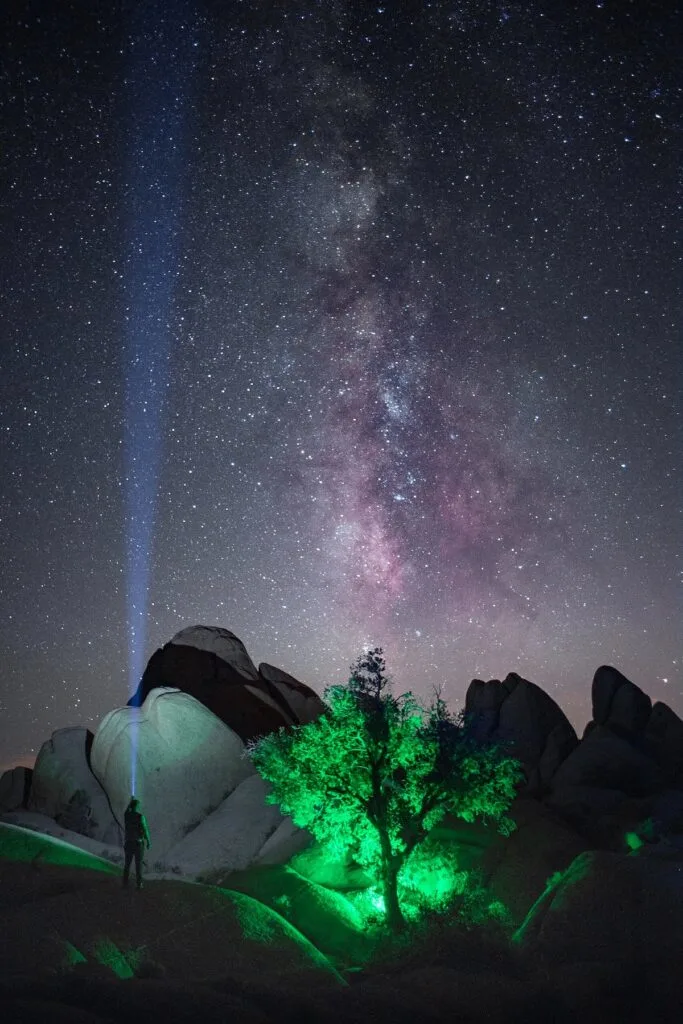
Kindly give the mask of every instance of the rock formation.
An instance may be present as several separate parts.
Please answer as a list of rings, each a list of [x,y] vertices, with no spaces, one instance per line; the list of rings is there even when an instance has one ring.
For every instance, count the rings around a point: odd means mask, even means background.
[[[586,733],[581,741],[558,768],[552,780],[554,790],[575,786],[593,786],[599,788],[618,790],[628,796],[647,796],[662,787],[663,779],[655,761],[607,726],[597,725]]]
[[[271,694],[275,688],[287,705],[287,713],[293,718],[296,723],[304,724],[315,720],[322,714],[324,707],[322,700],[312,689],[277,667],[262,662],[258,669],[259,675]]]
[[[290,817],[286,816],[271,835],[267,839],[255,860],[255,865],[276,865],[289,863],[293,856],[308,848],[312,842],[311,834],[295,825]]]
[[[576,746],[578,742],[575,730],[554,700],[539,687],[514,673],[509,673],[503,682],[496,680],[484,681],[474,680],[467,691],[465,710],[477,738],[502,744],[511,755],[520,760],[526,776],[528,791],[532,792],[546,788],[559,766]]]
[[[242,781],[218,807],[164,856],[170,867],[190,877],[208,876],[219,871],[244,870],[254,862],[267,838],[271,836],[283,819],[278,807],[265,802],[269,787],[258,774],[253,774]]]
[[[28,810],[47,815],[71,830],[105,843],[119,843],[120,835],[107,794],[91,770],[88,755],[93,737],[89,730],[78,726],[55,731],[39,752],[33,772],[30,792],[27,804]]]
[[[651,714],[652,706],[650,698],[617,670],[610,666],[600,666],[595,673],[592,685],[593,722],[589,724],[588,731],[597,726],[602,726],[628,741],[637,743],[641,740]]]
[[[491,894],[503,901],[514,922],[521,922],[551,876],[568,868],[574,859],[589,848],[589,843],[564,822],[559,815],[541,801],[521,796],[512,807],[512,814],[516,827],[509,838],[494,834],[489,847],[478,866],[483,869]]]
[[[133,788],[133,764],[135,768],[135,792],[141,799],[152,837],[154,859],[159,859],[214,810],[255,769],[245,754],[243,740],[204,705],[189,694],[169,689],[153,689],[140,707],[122,707],[107,714],[96,731],[91,753],[92,768],[109,796],[117,820],[121,822]]]
[[[60,730],[42,747],[29,792],[30,771],[15,769],[0,778],[0,813],[11,814],[12,823],[21,823],[22,813],[28,827],[58,836],[83,835],[120,850],[122,816],[134,786],[145,807],[153,842],[147,866],[174,867],[192,877],[218,870],[234,870],[256,861],[264,848],[270,863],[281,863],[310,843],[310,835],[296,828],[266,801],[262,783],[245,753],[245,741],[279,728],[315,720],[324,708],[318,694],[279,668],[263,663],[257,671],[240,639],[225,628],[196,626],[184,630],[152,655],[136,693],[128,705],[106,714],[94,736],[82,728]]]
[[[0,812],[12,821],[77,842],[119,843],[123,811],[131,793],[133,761],[136,766],[136,793],[142,800],[153,837],[148,869],[174,869],[186,877],[227,875],[246,869],[269,870],[286,862],[332,891],[344,892],[362,883],[363,875],[353,863],[331,864],[311,843],[311,837],[266,801],[266,787],[245,755],[245,742],[272,730],[312,721],[324,710],[320,697],[289,674],[265,662],[256,668],[240,640],[228,630],[198,626],[184,630],[152,655],[131,704],[106,714],[93,739],[85,729],[59,730],[41,749],[27,801],[28,773],[16,769],[0,778]],[[476,737],[499,744],[520,760],[527,778],[510,813],[518,827],[509,839],[479,825],[443,820],[434,832],[435,839],[456,848],[460,868],[479,870],[519,924],[551,875],[567,870],[574,858],[585,851],[602,850],[626,857],[636,846],[683,842],[683,722],[664,704],[656,703],[613,667],[601,666],[592,681],[593,717],[580,740],[556,702],[536,684],[512,672],[504,680],[472,681],[466,696],[466,716]]]
[[[667,782],[676,786],[683,787],[683,722],[664,702],[656,702],[653,707],[644,732],[646,748],[656,760]]]
[[[313,720],[324,710],[319,696],[288,674],[265,663],[256,668],[238,638],[225,630],[192,626],[152,655],[134,700],[104,717],[93,738],[84,728],[58,730],[41,750],[34,773],[15,768],[0,778],[0,837],[17,862],[4,893],[9,909],[0,957],[4,968],[21,973],[37,959],[53,968],[64,962],[64,936],[92,959],[99,955],[100,917],[105,916],[116,942],[153,949],[175,980],[194,955],[193,970],[205,978],[233,963],[237,977],[265,935],[289,950],[293,935],[304,936],[340,965],[363,961],[369,939],[350,894],[370,883],[352,860],[336,862],[266,799],[268,789],[245,755],[245,742],[272,729]],[[483,1019],[614,1020],[679,1020],[683,988],[678,967],[683,947],[683,723],[666,704],[656,703],[613,667],[601,666],[593,677],[593,717],[580,739],[554,700],[537,685],[512,672],[503,680],[473,680],[466,697],[466,715],[476,737],[499,744],[520,759],[527,778],[509,812],[517,828],[505,837],[482,824],[444,818],[426,840],[448,850],[459,870],[474,870],[517,927],[518,948],[571,1013],[543,1011],[543,992],[529,995],[514,972],[505,978],[489,963],[463,978],[454,998],[452,965],[469,955],[473,937],[447,964],[440,948],[436,968],[383,979],[394,1019],[423,1017],[437,998],[435,979],[449,995],[447,1020],[469,1000]],[[158,880],[121,910],[119,821],[131,793],[132,763],[153,839],[146,872],[209,880],[233,892]],[[85,866],[102,876],[88,885],[88,899],[74,900],[70,872]],[[376,990],[371,988],[359,1020],[374,1015]],[[195,937],[208,920],[207,945],[200,951]],[[75,908],[81,908],[78,934],[72,932]],[[357,998],[357,984],[348,987],[349,999]],[[270,952],[257,963],[265,971]],[[325,1004],[320,1019],[332,1019]],[[508,988],[519,987],[511,1004]]]
[[[568,869],[549,886],[520,930],[519,939],[527,947],[556,962],[571,960],[621,960],[642,969],[668,958],[678,966],[683,956],[683,915],[679,910],[683,887],[682,881],[683,851],[651,849],[644,855],[634,857],[607,851],[588,851],[576,858]]]
[[[682,782],[680,767],[683,763],[683,723],[666,705],[658,704],[653,708],[649,697],[613,667],[601,666],[595,673],[592,686],[593,718],[586,727],[581,741],[561,763],[551,781],[551,791],[545,802],[596,848],[619,850],[624,848],[624,835],[641,821],[659,820],[662,827],[670,828],[678,813],[675,799],[667,801],[671,810],[662,813],[661,797],[668,788]]]
[[[181,631],[167,644],[155,652],[150,659],[136,693],[129,703],[134,706],[140,706],[152,690],[159,687],[173,687],[191,695],[202,703],[245,741],[286,726],[312,720],[323,711],[322,701],[315,692],[283,671],[265,664],[257,671],[240,639],[227,630],[216,627],[193,626]]]
[[[32,777],[32,769],[22,766],[17,766],[4,772],[0,778],[0,815],[26,806],[28,802]]]

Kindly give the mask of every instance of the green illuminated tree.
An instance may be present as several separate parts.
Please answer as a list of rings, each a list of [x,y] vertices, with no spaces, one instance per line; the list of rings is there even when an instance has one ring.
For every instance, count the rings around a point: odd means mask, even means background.
[[[504,816],[521,775],[518,763],[494,747],[474,743],[462,714],[454,717],[439,694],[425,710],[411,693],[392,695],[381,648],[375,648],[356,659],[347,686],[332,686],[325,691],[326,712],[314,722],[268,735],[250,746],[250,754],[260,773],[273,786],[270,798],[301,827],[307,829],[335,855],[351,854],[381,886],[387,923],[396,932],[406,921],[400,905],[399,873],[412,852],[447,812],[468,821],[480,818],[495,822],[504,830],[512,825]]]

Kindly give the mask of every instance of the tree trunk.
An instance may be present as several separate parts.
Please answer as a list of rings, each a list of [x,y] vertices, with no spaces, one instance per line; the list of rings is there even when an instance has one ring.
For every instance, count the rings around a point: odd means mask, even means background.
[[[401,932],[405,927],[406,922],[401,910],[398,898],[397,885],[397,880],[401,859],[392,853],[388,834],[385,829],[379,828],[382,853],[382,871],[383,893],[387,923],[390,930],[395,933]]]
[[[404,929],[406,923],[400,908],[397,890],[397,875],[403,859],[393,853],[387,825],[388,812],[386,795],[383,789],[381,771],[384,755],[383,751],[372,759],[371,772],[372,794],[370,819],[377,829],[379,835],[382,861],[382,881],[386,918],[389,929],[396,934]]]

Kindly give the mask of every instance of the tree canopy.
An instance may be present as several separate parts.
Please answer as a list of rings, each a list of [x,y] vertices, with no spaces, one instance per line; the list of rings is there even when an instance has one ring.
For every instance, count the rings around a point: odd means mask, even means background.
[[[329,687],[323,696],[328,710],[316,721],[290,729],[282,729],[257,741],[249,750],[257,768],[273,787],[270,799],[336,857],[352,856],[382,887],[389,926],[399,928],[403,920],[398,889],[398,875],[415,848],[448,813],[470,822],[478,818],[496,823],[502,831],[513,826],[505,817],[521,775],[518,763],[496,748],[473,741],[463,715],[453,715],[438,693],[426,708],[409,692],[396,696],[391,691],[381,648],[374,648],[356,659],[348,684]]]

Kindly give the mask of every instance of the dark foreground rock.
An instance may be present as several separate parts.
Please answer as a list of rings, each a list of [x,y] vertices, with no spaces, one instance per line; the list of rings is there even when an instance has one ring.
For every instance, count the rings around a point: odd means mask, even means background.
[[[643,848],[627,855],[597,850],[581,854],[539,899],[517,934],[517,942],[542,970],[547,970],[557,985],[571,994],[570,1003],[583,1020],[593,1006],[591,1019],[673,1021],[683,1002],[683,978],[679,967],[683,959],[683,849],[664,845]]]
[[[666,960],[673,964],[683,962],[683,850],[673,847],[662,846],[655,848],[644,847],[629,854],[619,854],[606,851],[592,851],[581,854],[540,898],[518,933],[518,940],[535,955],[556,963],[572,962],[628,963],[660,968]]]
[[[282,868],[232,878],[240,892],[183,883],[152,882],[141,892],[121,890],[118,870],[77,850],[75,864],[69,863],[69,850],[42,837],[15,836],[14,858],[0,860],[0,1001],[3,1022],[76,1021],[105,1024],[163,1020],[169,1024],[201,1020],[203,1024],[221,1021],[327,1024],[373,1021],[485,1024],[617,1021],[621,1024],[678,1021],[683,988],[679,966],[683,940],[678,853],[626,857],[613,854],[581,854],[535,906],[513,947],[501,931],[467,928],[444,916],[408,945],[383,952],[374,948],[372,960],[351,920],[340,923],[339,907],[317,886]],[[341,972],[309,937],[313,934],[322,947],[339,944],[337,960],[348,960]]]
[[[337,984],[338,976],[328,960],[280,915],[245,895],[218,890],[212,887],[166,882],[149,883],[143,891],[122,890],[120,879],[94,874],[83,882],[77,869],[53,869],[40,882],[40,896],[31,899],[32,870],[20,869],[2,873],[14,890],[13,906],[3,908],[3,928],[0,934],[0,977],[6,978],[48,972],[58,973],[81,964],[99,965],[112,975],[130,979],[145,973],[181,982],[224,978],[228,975],[255,980],[264,977],[294,985],[299,974],[306,975],[305,985],[316,983],[310,976],[321,973]],[[23,889],[27,898],[18,904],[17,893]]]
[[[559,816],[538,802],[529,798],[517,800],[512,809],[512,816],[517,828],[509,837],[497,836],[481,862],[486,882],[491,894],[502,901],[516,926],[522,922],[551,877],[567,868],[577,856],[588,849],[587,843],[561,820]]]

